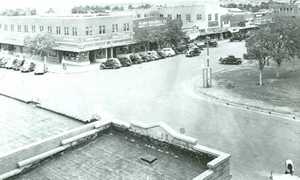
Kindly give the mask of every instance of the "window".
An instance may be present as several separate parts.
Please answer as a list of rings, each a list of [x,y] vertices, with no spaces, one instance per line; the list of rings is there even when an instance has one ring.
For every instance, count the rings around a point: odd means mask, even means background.
[[[42,32],[44,31],[44,26],[40,26],[39,28],[41,33]]]
[[[197,14],[196,17],[197,20],[201,20],[202,19],[202,15],[201,14]]]
[[[61,33],[61,27],[57,26],[56,27],[56,34],[60,35]]]
[[[218,21],[218,15],[219,14],[215,13],[215,21]]]
[[[0,24],[0,29],[2,29],[2,24]]]
[[[170,14],[167,15],[168,19],[172,19],[172,15]]]
[[[137,18],[140,18],[142,16],[139,14],[137,14]]]
[[[92,35],[93,31],[92,33],[92,26],[87,26],[86,29],[86,35]]]
[[[181,14],[177,14],[176,18],[178,19],[176,20],[181,20]]]
[[[8,29],[8,25],[6,23],[4,26],[4,30],[7,31]]]
[[[34,25],[32,25],[31,29],[33,33],[36,32],[36,26]]]
[[[18,25],[17,27],[17,31],[20,32],[21,32],[21,25]]]
[[[14,25],[12,23],[10,28],[11,30],[11,32],[14,32]]]
[[[211,21],[212,19],[212,15],[210,14],[208,14],[208,21]]]
[[[105,26],[103,25],[101,26],[99,26],[99,34],[105,34]]]
[[[68,27],[64,27],[64,35],[69,35],[69,28]]]
[[[118,32],[118,24],[113,24],[112,27],[112,32]]]
[[[49,26],[47,27],[48,33],[52,33],[52,26]]]
[[[129,23],[125,23],[124,25],[123,23],[123,31],[129,31]]]
[[[73,36],[77,36],[77,28],[76,27],[72,27],[72,34]]]
[[[190,14],[186,14],[186,20],[187,22],[191,22],[191,15]]]
[[[147,16],[147,14],[144,14],[145,19]]]
[[[165,16],[162,14],[160,14],[160,18],[163,18]]]
[[[28,25],[24,25],[24,32],[28,32]]]

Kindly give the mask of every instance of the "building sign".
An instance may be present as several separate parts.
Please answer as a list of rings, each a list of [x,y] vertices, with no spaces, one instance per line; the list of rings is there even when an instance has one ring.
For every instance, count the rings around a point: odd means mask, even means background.
[[[166,24],[165,20],[164,20],[160,18],[155,17],[151,17],[149,18],[139,19],[134,21],[134,28],[138,29],[145,28],[153,28],[165,25]]]
[[[218,21],[209,21],[208,23],[208,27],[214,27],[219,25]]]

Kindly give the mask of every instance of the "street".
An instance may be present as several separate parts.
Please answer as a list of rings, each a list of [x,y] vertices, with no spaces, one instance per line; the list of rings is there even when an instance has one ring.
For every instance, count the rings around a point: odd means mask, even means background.
[[[196,77],[201,77],[202,69],[206,56],[203,50],[200,56],[186,59],[183,55],[115,70],[92,71],[85,73],[63,74],[49,74],[42,76],[35,76],[7,70],[0,70],[2,84],[0,90],[7,88],[2,85],[6,83],[15,88],[22,88],[25,92],[38,98],[43,102],[50,104],[62,110],[84,115],[95,111],[109,114],[123,121],[141,121],[145,122],[164,121],[177,130],[185,128],[186,134],[197,138],[200,144],[209,146],[231,154],[231,170],[234,180],[262,180],[267,178],[271,171],[284,173],[284,161],[291,158],[296,166],[300,166],[300,158],[298,154],[300,149],[300,126],[299,122],[286,120],[258,113],[227,107],[204,98],[198,97],[193,92],[193,86],[189,82]],[[218,64],[218,58],[232,54],[240,58],[245,51],[244,42],[236,42],[232,43],[224,41],[218,47],[210,49],[213,72],[229,70],[236,66],[226,66]],[[296,168],[296,175],[300,174]]]

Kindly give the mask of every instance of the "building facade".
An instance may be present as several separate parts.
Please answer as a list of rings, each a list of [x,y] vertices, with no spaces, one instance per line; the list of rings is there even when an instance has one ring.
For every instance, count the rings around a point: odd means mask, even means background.
[[[300,8],[299,3],[292,4],[288,3],[284,3],[274,2],[271,6],[271,7],[273,10],[274,15],[278,16],[282,16],[297,17],[297,18],[300,17]]]
[[[122,51],[122,48],[128,48],[129,45],[134,43],[133,38],[133,16],[130,14],[120,13],[116,14],[86,15],[62,16],[0,16],[0,45],[1,49],[24,53],[28,53],[28,49],[24,45],[24,40],[27,36],[32,37],[40,33],[50,33],[55,39],[57,45],[49,55],[51,60],[59,62],[64,58],[65,60],[75,64],[86,64],[110,57],[115,57],[118,51]]]

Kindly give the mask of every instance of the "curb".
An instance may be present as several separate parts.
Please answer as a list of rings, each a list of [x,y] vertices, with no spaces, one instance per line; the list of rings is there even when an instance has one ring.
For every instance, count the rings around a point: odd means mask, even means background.
[[[223,103],[224,105],[229,106],[236,108],[244,109],[245,110],[258,112],[275,116],[287,119],[289,120],[298,121],[300,122],[300,117],[297,115],[291,112],[287,111],[278,111],[270,108],[266,108],[259,106],[252,105],[241,103],[218,97],[202,91],[195,83],[196,80],[199,80],[199,78],[198,78],[193,81],[193,90],[197,96],[198,93],[198,95],[200,94],[214,100],[218,101],[219,103]]]

